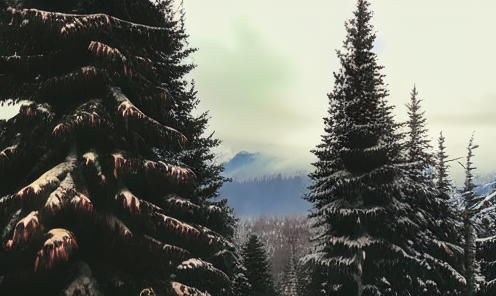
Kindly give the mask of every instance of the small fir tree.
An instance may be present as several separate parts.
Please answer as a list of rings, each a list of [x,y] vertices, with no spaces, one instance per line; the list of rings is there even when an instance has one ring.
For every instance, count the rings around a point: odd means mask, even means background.
[[[443,135],[441,131],[438,140],[438,150],[436,154],[436,159],[435,163],[436,163],[435,169],[436,173],[436,179],[435,186],[439,193],[439,198],[446,200],[450,199],[450,195],[452,188],[451,180],[449,178],[449,167],[446,163],[448,156],[446,153],[445,141],[445,137]]]
[[[473,220],[474,215],[477,213],[476,208],[478,199],[476,197],[474,191],[475,185],[473,180],[474,178],[472,171],[476,169],[473,165],[473,152],[478,146],[473,143],[474,135],[471,136],[467,148],[468,152],[467,154],[465,167],[465,180],[462,194],[464,201],[463,223],[465,243],[464,248],[464,267],[465,277],[467,282],[466,286],[465,295],[469,296],[476,295],[481,279],[480,268],[479,263],[476,259],[476,243],[477,235],[475,231]]]
[[[460,293],[464,281],[460,273],[463,269],[460,259],[462,255],[462,238],[459,234],[460,219],[445,199],[440,199],[441,194],[436,188],[434,181],[434,158],[430,151],[432,147],[427,136],[427,122],[425,116],[425,111],[421,111],[421,102],[415,84],[411,93],[411,101],[407,104],[409,119],[407,123],[406,141],[404,145],[404,151],[406,164],[405,169],[409,180],[405,189],[409,198],[408,204],[416,210],[409,213],[409,218],[420,226],[418,234],[413,241],[419,253],[428,255],[432,260],[442,262],[448,269],[441,268],[440,272],[452,275],[434,276],[427,282],[421,284],[421,288],[416,294],[428,295],[453,294]],[[454,274],[457,280],[453,281]],[[419,212],[422,217],[419,219]]]
[[[243,295],[250,296],[264,296],[275,295],[275,292],[271,273],[271,269],[266,252],[265,253],[264,247],[257,235],[252,234],[242,249],[243,264],[246,269],[246,277],[250,286],[249,290],[245,291]]]
[[[411,94],[411,98],[410,102],[406,104],[408,111],[409,119],[407,122],[408,131],[406,132],[407,140],[405,144],[406,160],[409,166],[408,169],[408,174],[410,178],[416,182],[425,182],[430,178],[428,170],[432,168],[432,156],[429,151],[432,147],[430,141],[427,137],[427,133],[428,131],[426,127],[427,122],[424,116],[425,112],[421,110],[421,106],[420,104],[422,100],[418,99],[418,93],[415,85],[414,84]]]

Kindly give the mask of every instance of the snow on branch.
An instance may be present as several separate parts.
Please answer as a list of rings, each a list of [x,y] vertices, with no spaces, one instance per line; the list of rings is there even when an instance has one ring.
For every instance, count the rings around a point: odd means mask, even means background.
[[[116,179],[119,179],[120,174],[125,173],[133,175],[138,173],[139,170],[143,170],[148,176],[152,176],[164,182],[168,182],[172,181],[178,184],[182,184],[187,183],[195,179],[195,175],[191,170],[173,165],[166,164],[160,161],[156,162],[148,160],[130,159],[124,158],[123,154],[116,153],[112,154],[114,160],[114,175]]]
[[[76,131],[81,130],[85,128],[100,130],[106,130],[110,131],[114,128],[112,123],[104,118],[106,114],[104,114],[102,110],[104,110],[102,103],[99,101],[91,101],[79,107],[73,114],[63,117],[63,122],[59,124],[53,129],[52,134],[57,137],[65,139],[68,135],[72,135]]]
[[[19,144],[17,144],[6,148],[0,152],[0,163],[1,165],[3,161],[4,162],[10,159],[14,153],[18,145]]]
[[[105,59],[115,63],[119,66],[123,68],[123,72],[127,78],[133,78],[137,72],[135,72],[138,67],[140,67],[146,71],[150,71],[153,69],[152,62],[150,59],[139,56],[134,55],[127,57],[123,54],[118,49],[97,41],[92,41],[88,47],[89,52],[96,57]]]
[[[30,236],[36,232],[41,228],[41,224],[40,224],[38,215],[38,211],[33,211],[25,217],[18,222],[17,223],[14,230],[13,238],[7,242],[6,247],[7,249],[11,249],[16,245],[21,242],[27,242]]]
[[[42,249],[38,253],[35,263],[34,271],[38,271],[40,269],[49,270],[53,268],[56,263],[61,262],[68,261],[69,257],[74,250],[78,249],[78,245],[76,240],[73,234],[67,230],[58,228],[59,229],[51,229],[48,233],[49,238],[45,242]]]
[[[167,209],[171,208],[170,209],[171,212],[179,212],[187,215],[193,218],[197,221],[203,219],[207,220],[211,218],[222,214],[222,209],[215,205],[205,205],[199,206],[186,199],[179,197],[175,195],[170,195],[164,199],[164,203]]]
[[[126,120],[129,118],[144,121],[149,129],[154,130],[161,138],[165,137],[163,136],[170,137],[174,136],[178,141],[180,145],[184,146],[187,140],[186,137],[176,130],[172,128],[165,126],[161,124],[157,121],[151,118],[146,115],[136,107],[132,103],[122,92],[120,88],[116,87],[111,87],[110,90],[111,93],[119,104],[117,112]]]
[[[0,12],[0,25],[7,25],[15,27],[22,27],[24,20],[33,21],[40,25],[47,25],[52,28],[60,30],[60,36],[66,38],[74,38],[83,34],[92,34],[104,32],[111,35],[115,31],[122,31],[135,37],[141,37],[149,42],[155,40],[161,42],[167,36],[168,28],[155,27],[134,23],[101,13],[95,14],[71,14],[54,12],[50,12],[34,9],[16,9],[9,7]]]
[[[75,194],[72,198],[70,203],[76,210],[80,210],[89,214],[93,213],[94,209],[93,205],[91,201],[88,197],[81,193],[77,192],[75,192]]]
[[[204,261],[200,259],[192,258],[188,260],[181,263],[177,268],[180,271],[201,271],[201,274],[194,274],[198,277],[209,277],[204,274],[213,274],[214,277],[221,278],[227,283],[230,281],[228,276],[223,272],[215,267],[210,263]]]
[[[473,199],[476,203],[471,207],[468,209],[474,212],[479,212],[483,210],[485,208],[491,205],[490,203],[495,200],[496,196],[496,191],[491,194],[486,196],[486,197],[475,198]]]
[[[364,235],[357,238],[353,239],[349,237],[331,237],[329,243],[333,245],[341,244],[346,246],[350,248],[355,248],[360,249],[381,242],[378,240],[374,239],[367,235]]]
[[[204,293],[195,288],[189,287],[180,283],[176,282],[172,282],[172,288],[176,295],[179,296],[209,296],[211,295],[205,292],[206,293]]]
[[[135,215],[139,214],[141,210],[140,207],[140,199],[133,195],[127,188],[123,188],[115,195],[115,199],[118,201],[122,201],[122,204],[124,208],[128,210],[131,214],[131,215]]]
[[[176,265],[190,257],[190,253],[186,250],[182,248],[161,242],[149,236],[144,235],[144,239],[148,244],[148,249],[153,252],[158,251],[169,258],[169,260],[173,261],[177,261]]]
[[[15,196],[24,199],[33,196],[39,195],[43,193],[49,192],[59,186],[61,182],[65,177],[68,172],[73,168],[75,160],[73,157],[68,157],[65,162],[61,163],[50,170],[46,172],[35,181],[29,185],[20,190]]]
[[[202,232],[190,225],[182,222],[174,218],[165,215],[160,213],[154,213],[151,218],[155,223],[155,225],[160,226],[162,229],[175,234],[181,237],[186,238],[191,241],[196,241],[202,237]]]
[[[102,171],[102,168],[98,159],[98,154],[92,151],[91,151],[84,154],[83,157],[85,159],[85,163],[86,167],[93,166],[97,173],[97,175],[101,180],[101,184],[107,183],[106,182],[106,178]]]

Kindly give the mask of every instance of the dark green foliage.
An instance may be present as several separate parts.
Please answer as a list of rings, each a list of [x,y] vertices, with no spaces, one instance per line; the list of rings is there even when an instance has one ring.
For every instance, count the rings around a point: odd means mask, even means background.
[[[421,111],[421,106],[420,104],[422,100],[418,99],[418,94],[415,84],[411,93],[411,100],[406,106],[408,109],[409,120],[407,122],[408,131],[406,133],[407,139],[405,144],[406,160],[409,166],[408,169],[408,174],[410,178],[416,182],[425,182],[432,178],[429,171],[432,167],[433,163],[432,155],[429,151],[432,147],[427,137],[426,118],[424,117],[425,111]]]
[[[325,133],[322,137],[322,142],[313,152],[318,158],[315,171],[310,176],[313,184],[305,198],[314,204],[310,217],[316,234],[313,239],[315,246],[313,254],[306,256],[308,286],[318,295],[455,295],[465,280],[454,267],[433,255],[441,252],[450,253],[453,246],[434,240],[435,235],[428,231],[436,222],[432,214],[434,201],[428,198],[434,195],[421,193],[427,188],[427,183],[420,182],[409,173],[410,165],[404,156],[409,154],[400,143],[401,136],[397,131],[398,126],[393,119],[387,101],[387,95],[377,58],[372,50],[375,34],[370,23],[372,15],[367,1],[359,0],[353,19],[346,24],[347,34],[343,52],[338,51],[342,69],[335,74],[334,90],[330,95],[329,117],[325,119]],[[415,139],[421,146],[418,162],[415,158],[417,150],[410,154],[419,176],[425,167],[424,149],[428,143],[423,139],[425,121],[415,102]]]
[[[415,211],[409,213],[409,219],[420,226],[419,233],[413,239],[416,251],[422,254],[428,254],[436,262],[434,267],[441,276],[435,274],[427,276],[433,283],[421,293],[424,295],[448,294],[455,295],[461,292],[464,280],[459,273],[463,270],[461,257],[463,252],[461,247],[463,239],[460,233],[461,220],[458,213],[453,210],[448,202],[450,192],[445,187],[442,192],[436,189],[434,181],[434,158],[430,151],[431,147],[430,142],[427,136],[426,120],[420,104],[416,87],[414,86],[411,93],[411,101],[407,104],[409,119],[407,123],[406,141],[404,146],[406,157],[406,174],[409,180],[405,189],[409,198],[408,202]],[[444,157],[437,167],[437,171],[441,171],[445,174],[436,180],[443,182],[443,186],[448,186],[449,182],[444,161],[445,157],[444,150],[440,150],[438,157]]]
[[[245,245],[243,246],[242,251],[243,264],[246,269],[245,275],[251,288],[245,291],[243,295],[250,296],[270,296],[275,294],[272,277],[270,270],[270,265],[263,245],[260,241],[257,235],[251,235]]]
[[[472,136],[467,147],[468,152],[467,154],[465,168],[465,176],[464,188],[462,194],[464,201],[463,223],[465,244],[464,245],[464,274],[467,281],[466,289],[464,295],[471,296],[476,294],[480,280],[481,282],[480,267],[479,263],[476,259],[476,242],[477,236],[475,231],[473,218],[476,213],[475,208],[477,204],[477,200],[474,191],[475,185],[473,179],[474,177],[472,171],[476,169],[473,165],[473,150],[479,147],[473,144],[474,136]]]
[[[447,201],[450,198],[450,194],[452,190],[452,187],[448,171],[449,167],[446,163],[448,156],[445,150],[446,148],[444,143],[445,139],[441,131],[438,140],[438,150],[435,156],[436,162],[435,160],[436,166],[435,165],[436,176],[436,180],[435,184],[437,189],[439,193],[439,197]]]
[[[197,103],[196,94],[183,78],[194,66],[183,61],[194,49],[187,47],[182,13],[175,14],[172,1],[105,1],[99,0],[65,1],[0,1],[0,102],[31,101],[11,120],[0,122],[0,226],[2,230],[0,253],[0,294],[35,295],[139,295],[141,291],[163,295],[201,294],[207,290],[214,295],[231,295],[233,288],[231,278],[238,260],[231,241],[234,218],[225,201],[214,201],[218,189],[225,180],[219,175],[223,167],[213,164],[211,150],[219,141],[203,134],[208,120],[206,114],[196,117],[190,115]]]

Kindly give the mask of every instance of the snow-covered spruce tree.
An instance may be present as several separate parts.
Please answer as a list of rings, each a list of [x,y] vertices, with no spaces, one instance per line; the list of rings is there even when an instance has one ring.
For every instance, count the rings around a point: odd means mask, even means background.
[[[319,273],[309,272],[310,286],[316,290],[315,295],[420,295],[424,293],[451,295],[464,279],[448,264],[426,253],[418,252],[427,249],[424,245],[418,247],[417,242],[421,242],[421,229],[428,224],[423,220],[434,221],[433,217],[423,209],[415,209],[416,197],[408,195],[411,179],[407,176],[399,135],[386,99],[388,94],[380,71],[382,67],[377,64],[377,57],[372,50],[375,37],[370,21],[372,14],[369,10],[367,1],[359,0],[353,19],[347,22],[347,35],[344,45],[344,50],[338,53],[341,63],[341,70],[335,74],[334,90],[330,95],[329,117],[325,118],[325,133],[322,137],[322,141],[313,152],[318,158],[315,171],[309,175],[313,182],[305,198],[314,204],[310,217],[317,234],[313,239],[314,245],[313,253],[306,257],[307,264]],[[452,281],[451,291],[441,291],[438,282]]]
[[[29,100],[16,116],[0,125],[0,225],[2,231],[0,255],[0,294],[87,295],[136,295],[149,286],[159,295],[185,295],[207,290],[214,295],[228,295],[231,289],[231,282],[226,273],[230,259],[225,257],[234,249],[232,245],[221,233],[229,233],[225,202],[218,204],[207,203],[205,196],[196,197],[190,192],[198,192],[195,175],[190,168],[203,164],[183,162],[181,156],[168,155],[170,163],[165,163],[162,151],[181,151],[189,142],[184,135],[167,125],[175,115],[179,94],[186,93],[185,84],[180,78],[191,69],[192,65],[182,64],[180,59],[192,51],[184,48],[184,30],[171,13],[171,1],[106,1],[88,0],[74,1],[3,1],[0,7],[0,102]]]
[[[450,199],[451,192],[452,190],[452,186],[451,181],[449,177],[449,167],[446,163],[448,156],[446,153],[445,141],[445,137],[443,135],[441,130],[438,140],[438,150],[435,156],[435,185],[437,190],[439,194],[439,198],[446,200]]]
[[[256,234],[251,234],[242,249],[242,254],[243,264],[246,269],[246,277],[250,286],[249,290],[245,291],[243,295],[250,296],[263,296],[276,295],[274,288],[272,275],[271,274],[269,261],[263,245]]]
[[[293,246],[291,246],[289,259],[286,263],[283,271],[282,282],[280,285],[280,294],[287,296],[298,296],[298,290],[300,278],[299,269],[299,259],[297,256]]]
[[[427,137],[426,118],[424,117],[425,111],[422,111],[420,104],[422,100],[418,99],[418,93],[415,85],[414,84],[411,94],[410,102],[406,104],[408,111],[409,119],[406,124],[408,129],[406,133],[407,138],[405,144],[406,160],[409,166],[407,171],[410,178],[415,181],[424,183],[428,179],[432,179],[427,170],[432,169],[432,155],[429,151],[432,147],[430,141]]]
[[[478,292],[477,295],[496,295],[496,208],[494,198],[495,193],[492,193],[493,199],[476,215],[475,220],[479,227],[479,238],[476,242],[477,246],[476,253],[476,260],[479,262],[481,274],[484,279]]]
[[[425,112],[421,110],[421,102],[415,84],[411,93],[411,101],[407,104],[409,119],[406,124],[408,128],[404,148],[407,176],[409,180],[405,184],[405,191],[408,197],[408,204],[416,210],[409,213],[409,219],[420,226],[419,231],[413,241],[417,252],[428,261],[436,261],[440,264],[450,266],[452,270],[448,269],[440,270],[444,275],[435,279],[431,277],[430,282],[424,282],[425,286],[420,292],[427,295],[454,293],[453,288],[457,287],[457,293],[462,292],[463,280],[459,273],[463,270],[462,259],[463,252],[462,243],[463,239],[460,234],[461,220],[449,203],[437,189],[434,180],[434,161],[433,154],[429,151],[432,147],[427,136],[426,118],[424,116]],[[458,284],[454,285],[452,273],[457,274]]]
[[[464,295],[470,296],[475,295],[477,291],[482,278],[481,278],[479,262],[476,259],[476,241],[477,237],[474,226],[473,218],[476,213],[477,199],[474,192],[475,184],[474,184],[472,171],[476,169],[473,165],[472,159],[474,155],[473,150],[479,147],[473,144],[474,135],[471,136],[467,148],[468,152],[467,154],[465,167],[465,175],[466,175],[462,194],[464,201],[463,224],[464,240],[464,271],[467,282],[466,289]]]

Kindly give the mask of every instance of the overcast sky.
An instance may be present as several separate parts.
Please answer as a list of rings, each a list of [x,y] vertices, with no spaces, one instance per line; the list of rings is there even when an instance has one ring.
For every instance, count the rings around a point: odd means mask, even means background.
[[[316,0],[298,1],[276,0],[185,0],[187,24],[191,45],[200,48],[194,57],[198,67],[193,73],[201,101],[200,110],[210,110],[210,127],[233,153],[244,150],[251,152],[263,152],[281,158],[281,166],[309,170],[315,158],[309,151],[318,144],[324,127],[322,118],[327,115],[328,100],[326,94],[333,89],[333,74],[340,66],[334,50],[341,48],[345,35],[344,21],[352,17],[356,0]],[[465,156],[467,143],[475,129],[475,142],[480,145],[474,160],[480,174],[496,172],[496,91],[496,0],[447,0],[372,0],[370,8],[374,11],[373,24],[377,32],[375,49],[390,91],[389,103],[396,106],[394,111],[398,120],[406,120],[405,104],[410,98],[410,92],[415,82],[428,120],[429,135],[436,145],[440,130],[445,134],[448,153],[454,157]],[[453,173],[458,180],[464,179],[459,164],[453,163]]]
[[[314,0],[298,1],[276,0],[184,0],[190,44],[200,50],[192,56],[198,66],[193,72],[200,98],[200,111],[210,110],[210,128],[223,142],[223,153],[231,155],[240,151],[259,152],[278,158],[274,164],[275,170],[312,170],[310,163],[316,159],[309,151],[319,144],[324,125],[322,118],[327,115],[328,100],[326,94],[333,89],[333,74],[340,66],[335,51],[341,48],[345,35],[344,21],[352,17],[356,0]],[[406,119],[405,103],[409,101],[411,88],[415,82],[426,114],[431,137],[436,145],[440,130],[445,134],[448,153],[454,157],[465,156],[467,143],[475,129],[475,143],[479,144],[474,161],[480,175],[496,171],[496,82],[496,0],[372,0],[370,8],[374,11],[373,24],[377,32],[375,49],[390,92],[389,103],[396,106],[394,111],[398,120]],[[453,172],[458,182],[464,178],[458,164],[453,163]],[[5,108],[0,110],[0,117],[8,117],[12,112]]]

